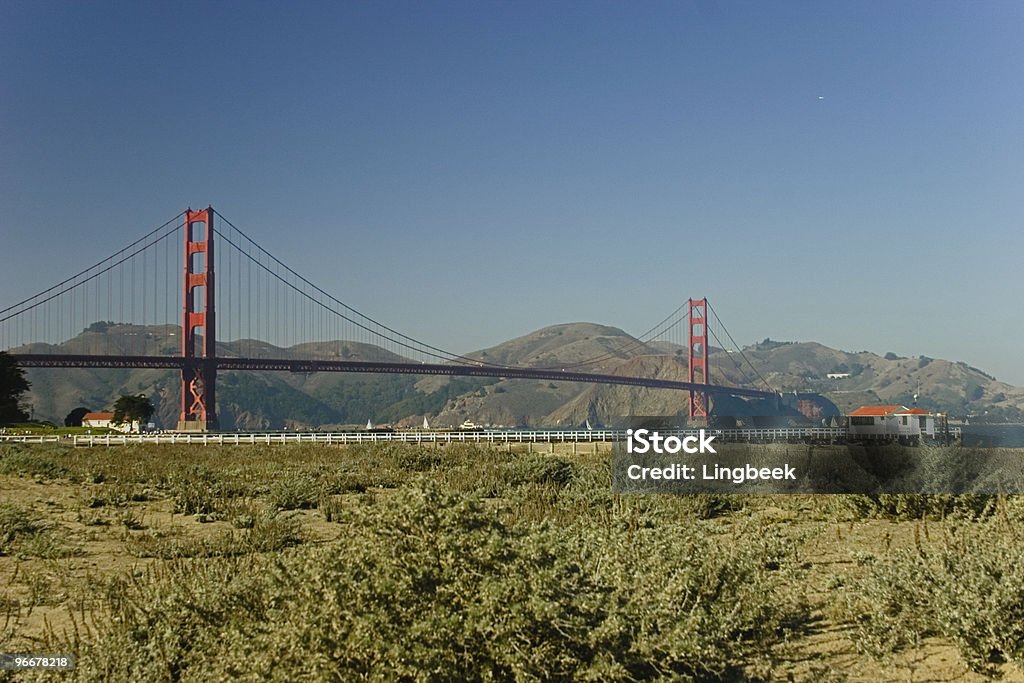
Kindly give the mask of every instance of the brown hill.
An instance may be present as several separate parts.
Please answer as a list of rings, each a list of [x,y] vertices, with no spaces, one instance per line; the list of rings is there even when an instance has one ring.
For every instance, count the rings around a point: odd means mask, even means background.
[[[570,323],[550,326],[483,350],[466,355],[491,363],[522,367],[578,367],[582,370],[597,372],[616,366],[621,361],[641,355],[658,353],[638,340],[617,328],[589,323]]]
[[[864,351],[854,353],[831,349],[815,342],[784,343],[767,341],[744,349],[744,354],[771,385],[784,391],[815,391],[827,396],[845,411],[870,402],[911,405],[916,401],[919,406],[960,416],[987,416],[991,420],[1020,421],[1024,412],[1024,389],[1007,384],[968,364],[920,356],[911,358],[887,354],[883,356]],[[829,373],[849,376],[829,379]]]
[[[486,362],[521,367],[567,368],[583,372],[603,373],[628,372],[621,370],[624,364],[641,357],[660,358],[659,352],[617,328],[587,323],[571,323],[551,326],[468,355]],[[438,426],[455,426],[466,420],[481,424],[509,426],[520,425],[558,425],[560,417],[554,416],[561,408],[587,392],[590,385],[568,382],[516,380],[502,380],[468,395],[459,396],[448,402],[431,422]],[[425,380],[421,386],[438,386],[446,380]]]

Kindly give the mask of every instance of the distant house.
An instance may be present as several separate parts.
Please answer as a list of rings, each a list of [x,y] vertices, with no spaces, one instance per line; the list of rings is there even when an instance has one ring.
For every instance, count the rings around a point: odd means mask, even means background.
[[[130,423],[114,423],[114,413],[110,412],[91,412],[85,414],[82,419],[82,426],[88,428],[108,428],[127,433],[140,431],[140,424],[137,420]]]
[[[849,433],[851,437],[889,439],[918,440],[922,437],[934,438],[936,434],[935,429],[935,416],[925,410],[897,405],[885,405],[881,406],[862,406],[849,414]]]
[[[852,373],[845,372],[847,373],[840,373],[827,373],[827,378],[832,379],[845,379],[850,377]]]

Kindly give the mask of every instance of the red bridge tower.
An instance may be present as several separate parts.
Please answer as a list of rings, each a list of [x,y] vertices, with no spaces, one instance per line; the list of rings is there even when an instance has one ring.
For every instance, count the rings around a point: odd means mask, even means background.
[[[214,252],[214,210],[209,206],[206,210],[194,211],[189,209],[185,212],[184,235],[183,312],[182,335],[182,356],[185,360],[181,374],[181,411],[178,426],[178,431],[205,431],[217,428],[216,401],[216,330]],[[197,348],[197,332],[201,329],[201,346]]]
[[[708,348],[707,341],[707,298],[697,300],[689,298],[688,333],[688,381],[692,383],[708,384],[709,378]],[[707,418],[709,411],[708,397],[707,393],[691,389],[689,393],[689,418],[700,417]]]

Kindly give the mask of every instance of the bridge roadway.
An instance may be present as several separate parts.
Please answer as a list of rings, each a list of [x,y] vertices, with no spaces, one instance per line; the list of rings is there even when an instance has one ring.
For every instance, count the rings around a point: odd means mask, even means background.
[[[283,371],[300,373],[323,372],[338,372],[493,377],[505,379],[528,379],[622,385],[712,393],[720,393],[751,398],[774,398],[779,394],[759,390],[673,380],[559,370],[530,368],[514,368],[483,364],[475,365],[316,360],[219,357],[200,361],[214,364],[218,370],[246,370]],[[59,368],[132,368],[181,369],[197,361],[171,356],[72,355],[58,354],[11,354],[20,367]]]

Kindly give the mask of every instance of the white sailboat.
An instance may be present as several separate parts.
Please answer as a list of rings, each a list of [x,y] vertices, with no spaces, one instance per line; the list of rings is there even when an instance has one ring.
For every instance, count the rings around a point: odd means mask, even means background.
[[[428,420],[426,416],[424,416],[422,425],[422,429],[425,430],[429,430],[430,426]]]

